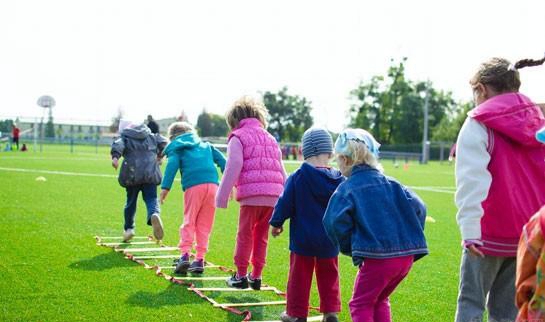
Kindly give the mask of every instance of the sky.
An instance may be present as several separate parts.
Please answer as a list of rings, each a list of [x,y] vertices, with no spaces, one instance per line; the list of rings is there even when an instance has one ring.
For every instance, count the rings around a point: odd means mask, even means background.
[[[312,102],[315,124],[337,131],[346,126],[350,91],[373,76],[385,73],[392,61],[407,57],[406,70],[411,81],[430,80],[436,88],[451,91],[457,100],[471,100],[471,90],[467,82],[480,63],[491,57],[500,56],[514,61],[524,58],[541,58],[545,53],[545,1],[536,0],[500,1],[479,0],[405,1],[384,0],[378,1],[263,0],[241,1],[152,1],[96,0],[92,1],[19,0],[0,2],[0,118],[39,117],[44,111],[35,104],[40,95],[52,95],[57,103],[52,112],[56,120],[100,121],[107,123],[121,107],[128,119],[141,121],[149,113],[157,119],[176,116],[184,109],[193,123],[202,109],[221,115],[241,95],[257,96],[264,91],[277,91],[286,85],[290,94],[304,96]],[[545,102],[545,66],[521,69],[522,91],[536,102]]]

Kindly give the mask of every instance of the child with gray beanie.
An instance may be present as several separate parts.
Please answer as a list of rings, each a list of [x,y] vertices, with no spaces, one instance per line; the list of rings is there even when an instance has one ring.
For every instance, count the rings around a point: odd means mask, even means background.
[[[287,286],[287,303],[286,312],[282,313],[281,318],[282,322],[299,322],[307,320],[309,303],[309,297],[313,274],[315,270],[320,300],[320,312],[324,313],[323,321],[328,322],[338,321],[337,313],[341,311],[338,265],[338,250],[328,238],[324,228],[322,222],[330,197],[344,178],[339,171],[328,166],[333,153],[333,139],[327,130],[320,128],[312,128],[305,131],[302,140],[302,150],[305,161],[287,180],[282,194],[276,205],[270,222],[272,237],[282,234],[284,222],[290,218],[290,268]]]

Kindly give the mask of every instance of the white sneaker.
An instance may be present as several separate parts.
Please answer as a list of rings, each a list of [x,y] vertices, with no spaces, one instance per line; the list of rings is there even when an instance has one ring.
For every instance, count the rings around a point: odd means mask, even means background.
[[[161,219],[159,215],[160,214],[154,213],[151,217],[151,222],[153,230],[154,238],[155,236],[156,240],[162,240],[164,235],[163,227]]]
[[[129,242],[135,235],[134,229],[128,229],[124,231],[123,236],[123,242]]]

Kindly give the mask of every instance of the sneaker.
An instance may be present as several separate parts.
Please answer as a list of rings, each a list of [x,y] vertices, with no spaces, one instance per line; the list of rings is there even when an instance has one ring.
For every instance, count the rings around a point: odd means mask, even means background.
[[[188,271],[192,273],[201,274],[204,272],[204,260],[202,259],[198,259],[193,261],[187,270]]]
[[[301,318],[289,316],[286,312],[282,312],[280,316],[281,321],[284,322],[306,322],[307,320],[307,318]]]
[[[236,272],[233,276],[226,280],[227,285],[230,287],[242,289],[244,289],[248,288],[248,280],[246,276],[241,277],[237,277],[237,276]]]
[[[151,217],[151,224],[153,229],[153,233],[154,237],[158,240],[162,240],[164,235],[163,226],[161,219],[158,213],[154,213]]]
[[[261,278],[252,279],[251,276],[250,272],[247,276],[247,279],[249,284],[252,289],[256,290],[260,290],[261,286]]]
[[[182,256],[181,256],[176,265],[176,267],[174,271],[174,273],[179,274],[185,274],[190,266],[189,258],[189,254],[186,253]]]
[[[124,231],[123,236],[123,242],[129,242],[135,235],[134,229],[128,229]]]
[[[323,317],[322,322],[339,322],[338,318],[337,313],[325,313]]]

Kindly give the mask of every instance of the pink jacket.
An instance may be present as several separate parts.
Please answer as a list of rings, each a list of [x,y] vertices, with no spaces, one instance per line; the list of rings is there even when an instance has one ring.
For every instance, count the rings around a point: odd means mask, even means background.
[[[279,197],[283,191],[284,177],[284,173],[278,145],[276,141],[262,126],[259,120],[251,118],[241,120],[238,128],[233,131],[228,139],[235,137],[239,139],[243,148],[243,166],[239,177],[236,183],[237,191],[236,199],[239,201],[246,198],[257,196],[264,196]]]
[[[482,250],[485,254],[495,256],[515,256],[518,243],[522,228],[534,213],[536,213],[545,202],[545,147],[534,138],[537,130],[544,126],[545,120],[539,107],[528,98],[520,93],[509,93],[493,97],[478,106],[470,112],[469,116],[486,126],[488,130],[488,151],[490,155],[490,161],[488,167],[492,180],[487,197],[482,203],[484,214],[481,220],[481,228],[483,245]]]

